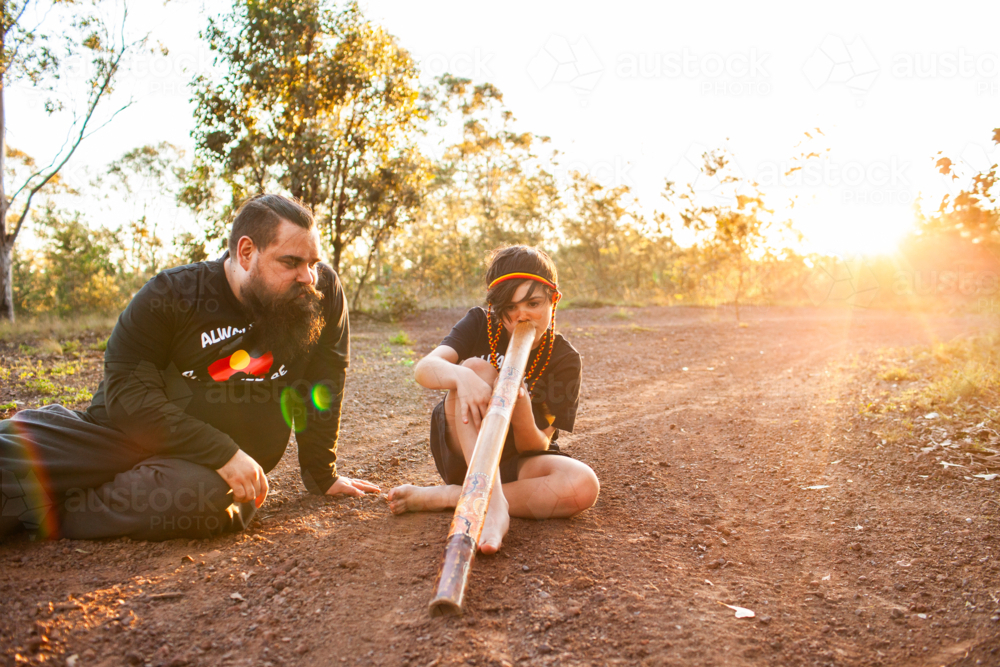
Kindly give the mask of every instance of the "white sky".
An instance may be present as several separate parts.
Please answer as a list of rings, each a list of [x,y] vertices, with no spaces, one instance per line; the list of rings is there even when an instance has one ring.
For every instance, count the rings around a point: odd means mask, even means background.
[[[522,129],[552,137],[554,147],[564,152],[563,167],[588,171],[604,183],[630,185],[647,211],[664,207],[659,195],[666,177],[686,180],[701,150],[726,145],[735,155],[741,173],[764,181],[775,205],[797,194],[796,222],[814,250],[839,253],[887,249],[912,221],[912,204],[919,193],[935,205],[948,186],[932,165],[938,152],[975,164],[1000,156],[991,141],[993,127],[1000,127],[1000,2],[913,3],[691,2],[521,2],[489,3],[371,0],[364,4],[370,18],[382,24],[435,75],[445,71],[498,85]],[[191,148],[192,109],[187,81],[210,63],[210,55],[196,36],[207,15],[229,5],[215,0],[174,0],[166,5],[145,0],[132,3],[132,29],[168,46],[169,56],[143,56],[119,87],[118,99],[133,95],[135,104],[82,148],[68,176],[85,181],[85,168],[95,170],[134,146],[165,141]],[[41,158],[58,145],[59,125],[39,112],[40,97],[24,89],[11,91],[8,104],[8,142]],[[820,127],[831,150],[823,169],[792,183],[773,183],[795,153],[804,131]],[[709,195],[713,183],[701,183],[698,191]]]

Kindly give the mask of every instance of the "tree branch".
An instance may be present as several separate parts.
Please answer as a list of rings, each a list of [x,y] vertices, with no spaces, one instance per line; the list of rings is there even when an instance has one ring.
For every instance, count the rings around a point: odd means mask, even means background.
[[[106,69],[95,92],[91,94],[86,113],[72,143],[61,160],[56,156],[51,164],[58,162],[55,166],[35,173],[17,190],[8,202],[8,207],[14,200],[34,179],[41,177],[40,181],[29,189],[26,202],[13,231],[8,237],[8,243],[14,243],[30,211],[33,197],[52,180],[67,163],[84,140],[110,123],[119,113],[132,104],[132,100],[112,114],[110,118],[92,132],[86,131],[100,102],[110,90],[124,55],[134,47],[145,42],[146,37],[131,43],[124,42],[113,52],[113,56],[106,64]],[[126,7],[123,18],[123,30],[128,11]]]

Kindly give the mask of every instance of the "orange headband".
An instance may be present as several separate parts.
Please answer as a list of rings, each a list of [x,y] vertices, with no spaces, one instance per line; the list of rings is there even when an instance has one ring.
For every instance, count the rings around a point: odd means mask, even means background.
[[[533,274],[525,273],[510,273],[497,278],[489,284],[488,289],[491,289],[502,282],[513,279],[529,279],[543,284],[549,287],[558,293],[559,291],[557,286],[550,281],[542,277]]]

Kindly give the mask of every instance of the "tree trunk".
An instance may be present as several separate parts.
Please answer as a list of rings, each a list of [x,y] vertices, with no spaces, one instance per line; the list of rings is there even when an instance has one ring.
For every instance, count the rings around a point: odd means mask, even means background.
[[[4,71],[0,76],[0,320],[14,321],[14,308],[12,290],[13,249],[16,238],[12,232],[8,234],[8,222],[7,217],[9,209],[4,181],[5,177],[5,91],[3,84]],[[0,0],[0,17],[7,24],[7,6],[6,1]],[[4,50],[6,33],[1,33],[0,38],[0,51]]]
[[[12,290],[13,284],[12,280],[13,254],[13,243],[7,244],[4,237],[0,236],[0,320],[14,321],[14,306]]]

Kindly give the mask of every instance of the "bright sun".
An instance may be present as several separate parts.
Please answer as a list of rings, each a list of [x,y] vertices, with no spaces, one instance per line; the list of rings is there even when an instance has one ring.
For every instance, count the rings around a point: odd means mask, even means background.
[[[805,247],[816,252],[849,255],[863,254],[872,255],[894,253],[898,248],[899,242],[912,227],[914,214],[910,204],[894,204],[878,205],[845,203],[834,197],[818,198],[798,203],[791,213],[796,227],[805,237]]]

